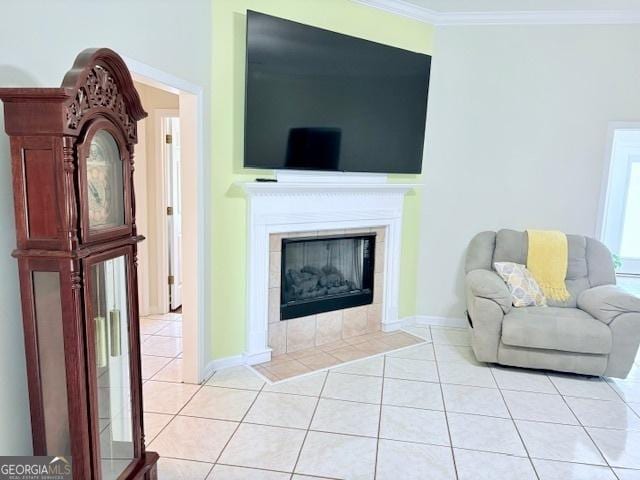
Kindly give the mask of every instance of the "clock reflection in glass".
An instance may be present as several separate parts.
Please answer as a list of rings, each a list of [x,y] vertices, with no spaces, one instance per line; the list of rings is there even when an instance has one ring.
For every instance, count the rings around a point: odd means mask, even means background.
[[[104,228],[121,225],[123,221],[122,183],[122,165],[117,144],[113,137],[107,132],[102,130],[97,132],[92,140],[87,161],[87,188],[89,224],[92,229],[99,228]]]

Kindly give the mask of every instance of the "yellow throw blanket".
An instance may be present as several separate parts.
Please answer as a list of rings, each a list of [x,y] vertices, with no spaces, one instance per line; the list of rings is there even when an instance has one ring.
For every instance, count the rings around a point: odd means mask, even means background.
[[[569,298],[570,294],[566,288],[565,281],[568,265],[568,244],[566,235],[561,232],[555,231],[527,230],[528,236],[528,246],[527,267],[540,286],[546,296],[554,300],[563,301]]]

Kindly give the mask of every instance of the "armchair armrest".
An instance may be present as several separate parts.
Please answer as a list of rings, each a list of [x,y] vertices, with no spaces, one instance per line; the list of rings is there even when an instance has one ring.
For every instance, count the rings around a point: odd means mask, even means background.
[[[493,301],[499,305],[502,311],[506,314],[511,310],[512,304],[512,300],[511,295],[507,286],[503,280],[496,273],[492,271],[481,269],[477,269],[469,272],[466,276],[466,284],[471,294],[476,297],[488,299]]]
[[[609,324],[620,315],[627,313],[635,313],[640,315],[640,298],[632,295],[626,292],[617,286],[613,285],[602,285],[585,290],[578,296],[577,303],[578,308],[588,313],[605,324]]]

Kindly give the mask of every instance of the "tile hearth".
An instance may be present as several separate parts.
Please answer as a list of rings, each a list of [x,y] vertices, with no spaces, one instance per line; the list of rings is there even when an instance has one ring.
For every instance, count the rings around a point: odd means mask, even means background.
[[[385,332],[378,331],[371,333],[352,337],[319,346],[273,356],[271,361],[252,366],[255,370],[272,382],[277,382],[331,367],[337,367],[345,363],[388,352],[413,345],[424,343],[425,339],[403,331]]]

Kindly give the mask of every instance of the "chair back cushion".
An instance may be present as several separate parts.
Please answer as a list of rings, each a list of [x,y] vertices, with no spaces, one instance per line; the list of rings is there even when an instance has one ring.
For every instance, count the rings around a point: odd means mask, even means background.
[[[571,297],[565,301],[559,301],[548,299],[549,306],[568,307],[577,307],[577,296],[583,291],[589,288],[600,285],[615,284],[615,275],[611,255],[607,248],[600,242],[594,239],[579,235],[568,234],[568,268],[565,282]],[[468,272],[476,267],[491,270],[494,262],[511,262],[526,265],[528,250],[528,237],[526,232],[504,229],[497,232],[483,232],[475,236],[468,249],[466,268]]]

